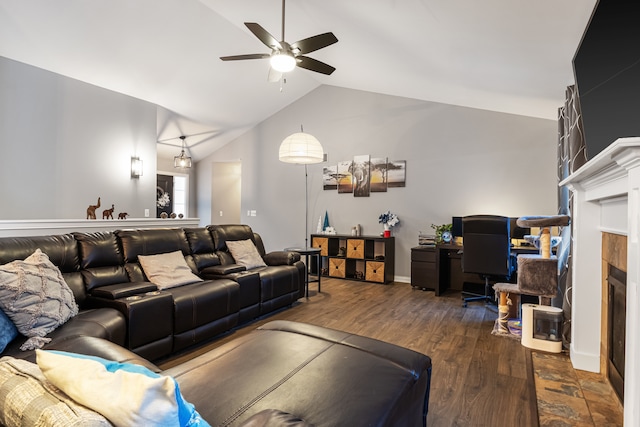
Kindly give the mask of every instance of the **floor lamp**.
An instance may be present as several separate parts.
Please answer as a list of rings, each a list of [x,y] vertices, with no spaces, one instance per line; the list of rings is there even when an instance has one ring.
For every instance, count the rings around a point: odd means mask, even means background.
[[[284,139],[280,146],[279,153],[279,160],[286,163],[301,164],[305,164],[305,248],[308,248],[308,185],[307,164],[314,164],[324,162],[324,153],[323,148],[319,141],[312,135],[304,133],[301,125],[301,132],[295,133]]]

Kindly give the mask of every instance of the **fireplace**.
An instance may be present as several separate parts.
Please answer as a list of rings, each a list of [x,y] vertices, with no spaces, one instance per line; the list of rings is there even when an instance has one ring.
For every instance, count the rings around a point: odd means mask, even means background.
[[[606,369],[607,376],[614,390],[622,402],[624,399],[624,379],[625,357],[626,303],[626,272],[608,263],[608,270],[607,283],[608,291],[607,316]]]
[[[574,206],[571,214],[573,231],[571,302],[572,311],[570,356],[573,368],[606,374],[609,365],[607,352],[602,349],[609,344],[609,333],[607,328],[609,313],[606,279],[609,275],[608,267],[603,256],[603,249],[607,244],[604,236],[608,234],[626,237],[624,245],[618,245],[617,256],[626,260],[626,296],[615,295],[612,299],[623,299],[626,305],[623,356],[616,355],[616,363],[623,366],[620,373],[624,374],[623,397],[625,426],[639,426],[640,422],[640,299],[638,287],[640,280],[640,137],[618,139],[559,184],[569,188],[573,194]],[[600,335],[593,331],[601,331]]]

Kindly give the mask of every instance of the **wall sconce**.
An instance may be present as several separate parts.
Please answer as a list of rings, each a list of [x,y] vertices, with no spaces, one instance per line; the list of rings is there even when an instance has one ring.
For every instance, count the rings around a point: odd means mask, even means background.
[[[138,157],[131,157],[131,178],[138,178],[143,175],[143,164],[142,160]]]

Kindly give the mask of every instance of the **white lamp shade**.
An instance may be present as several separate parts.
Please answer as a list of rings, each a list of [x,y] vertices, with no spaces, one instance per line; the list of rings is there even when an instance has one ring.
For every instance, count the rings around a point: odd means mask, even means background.
[[[270,60],[270,64],[273,69],[279,72],[290,72],[295,68],[296,62],[295,58],[291,54],[283,53],[278,53],[271,56]]]
[[[321,163],[324,159],[324,153],[323,148],[319,141],[312,135],[300,132],[289,136],[281,143],[279,151],[279,160],[286,163],[307,164]]]

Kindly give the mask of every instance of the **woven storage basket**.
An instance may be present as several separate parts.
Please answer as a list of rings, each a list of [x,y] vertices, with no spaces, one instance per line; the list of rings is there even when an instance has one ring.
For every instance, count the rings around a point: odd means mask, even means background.
[[[347,239],[347,257],[350,258],[364,259],[364,240],[360,239]]]
[[[346,263],[344,259],[336,258],[329,258],[329,275],[332,277],[345,278],[346,267]]]
[[[385,282],[384,266],[385,266],[383,262],[371,261],[366,261],[366,274],[365,279],[368,281],[383,283]]]
[[[320,255],[323,256],[328,256],[328,238],[320,237],[313,237],[312,240],[312,247],[321,249]]]

